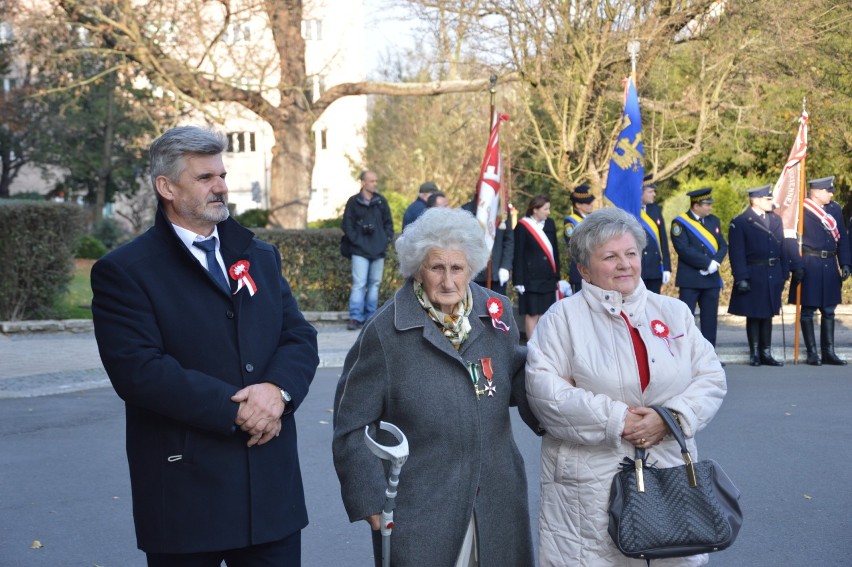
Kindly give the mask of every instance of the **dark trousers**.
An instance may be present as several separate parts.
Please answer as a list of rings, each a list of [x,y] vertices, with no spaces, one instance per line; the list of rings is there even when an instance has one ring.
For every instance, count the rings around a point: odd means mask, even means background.
[[[231,550],[181,554],[161,554],[147,553],[148,567],[220,567],[223,561],[229,567],[301,567],[301,532],[297,532],[279,541]]]
[[[700,310],[700,328],[703,336],[715,347],[717,334],[717,324],[718,308],[720,293],[720,288],[715,287],[711,288],[680,288],[679,298],[687,305],[692,313],[695,313],[696,303]]]
[[[659,294],[661,290],[662,283],[662,279],[644,279],[643,277],[643,281],[647,289],[652,292]]]

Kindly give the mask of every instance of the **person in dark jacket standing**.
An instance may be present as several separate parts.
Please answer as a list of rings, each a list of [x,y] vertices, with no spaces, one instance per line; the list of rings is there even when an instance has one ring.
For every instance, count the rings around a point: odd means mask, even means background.
[[[403,229],[409,224],[415,221],[428,207],[428,200],[431,195],[440,192],[436,184],[432,181],[426,181],[419,186],[417,198],[408,206],[403,215],[402,224]]]
[[[824,178],[808,181],[808,195],[804,203],[802,246],[802,257],[794,259],[794,285],[790,287],[789,302],[795,305],[797,287],[801,284],[801,329],[807,352],[807,364],[818,366],[822,364],[846,365],[847,361],[836,356],[834,344],[835,308],[841,301],[841,287],[852,271],[852,255],[849,238],[843,219],[841,206],[832,200],[834,176]],[[816,309],[821,311],[820,340],[822,359],[816,349],[814,318]]]
[[[582,184],[574,189],[569,198],[572,203],[573,212],[564,218],[563,235],[566,245],[570,247],[570,240],[573,233],[583,220],[587,216],[592,212],[595,198],[588,185]],[[568,280],[573,293],[577,293],[581,289],[583,280],[581,276],[575,261],[572,258],[569,264],[569,276]]]
[[[495,230],[495,238],[491,253],[490,268],[490,281],[488,277],[488,267],[475,275],[473,281],[482,286],[506,296],[506,285],[509,279],[514,257],[514,233],[509,223],[509,219],[503,219]],[[470,212],[475,216],[477,212],[476,196],[474,199],[465,204],[461,208]]]
[[[771,350],[772,318],[780,312],[782,291],[790,269],[790,253],[795,245],[793,238],[785,241],[781,218],[774,214],[770,184],[748,190],[750,207],[730,222],[729,241],[730,261],[734,282],[728,313],[746,317],[746,331],[749,348],[749,361],[752,366],[783,366],[783,362],[774,359]]]
[[[671,264],[668,239],[661,207],[654,202],[656,195],[656,184],[652,182],[646,177],[646,183],[643,188],[642,199],[642,210],[640,216],[640,223],[648,234],[648,238],[642,254],[642,261],[641,276],[648,290],[655,293],[660,293],[662,285],[668,284],[671,277]]]
[[[718,270],[727,253],[728,247],[720,228],[720,219],[711,213],[714,200],[711,195],[712,188],[708,187],[688,192],[691,204],[689,211],[674,218],[671,227],[671,239],[679,260],[675,284],[680,288],[679,298],[687,304],[694,314],[697,304],[700,310],[700,328],[705,338],[716,347],[718,307],[721,288],[723,283]]]
[[[561,274],[556,227],[550,216],[550,198],[545,195],[536,195],[529,203],[525,215],[515,227],[515,246],[513,266],[513,286],[520,295],[519,312],[524,317],[526,338],[530,339],[538,321],[551,305],[564,296],[572,295],[567,281],[559,279]]]
[[[151,567],[242,565],[300,566],[300,532],[308,523],[298,456],[294,413],[306,396],[319,362],[315,329],[303,317],[282,271],[280,253],[229,217],[223,156],[228,140],[221,134],[195,127],[179,127],[165,132],[151,147],[151,177],[159,202],[154,226],[133,241],[107,254],[94,265],[91,276],[95,335],[103,365],[126,410],[126,442],[137,541]]]
[[[391,211],[385,198],[377,192],[377,176],[374,171],[365,170],[360,173],[361,190],[355,195],[349,198],[345,206],[342,225],[343,232],[350,242],[352,253],[351,262],[352,284],[349,302],[349,310],[350,320],[346,329],[357,330],[378,308],[379,290],[383,272],[386,250],[394,235]]]

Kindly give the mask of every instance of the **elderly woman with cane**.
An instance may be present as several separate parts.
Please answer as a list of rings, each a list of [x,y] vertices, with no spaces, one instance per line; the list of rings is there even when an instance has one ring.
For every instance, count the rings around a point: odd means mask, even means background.
[[[663,406],[681,424],[692,456],[697,460],[694,436],[716,415],[726,391],[725,374],[713,347],[701,334],[688,307],[679,300],[649,292],[641,279],[641,260],[646,234],[634,216],[619,209],[605,208],[590,214],[573,233],[569,247],[584,280],[581,292],[556,304],[542,317],[528,345],[527,389],[530,406],[547,432],[542,440],[541,505],[539,540],[540,566],[591,565],[624,566],[646,564],[622,555],[608,534],[608,502],[611,482],[625,456],[633,458],[635,448],[649,449],[659,468],[683,464],[680,447],[653,406]],[[653,561],[653,565],[702,565],[708,560],[706,555]]]
[[[374,427],[382,421],[394,424],[406,435],[411,452],[399,475],[391,543],[391,564],[396,567],[409,566],[533,565],[533,559],[524,464],[513,437],[509,408],[516,404],[531,427],[537,428],[525,402],[523,368],[525,357],[508,298],[471,283],[472,277],[484,268],[489,256],[479,223],[467,210],[432,208],[407,227],[395,244],[405,283],[365,326],[348,354],[335,396],[333,455],[345,507],[351,521],[366,520],[373,531],[374,549],[378,548],[380,521],[388,479],[387,463],[375,457],[365,443],[364,430],[367,425],[378,442],[391,446],[395,439]],[[381,565],[378,551],[375,565]]]

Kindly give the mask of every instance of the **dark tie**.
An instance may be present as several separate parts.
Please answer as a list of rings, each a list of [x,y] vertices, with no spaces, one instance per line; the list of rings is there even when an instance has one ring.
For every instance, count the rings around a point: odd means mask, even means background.
[[[203,250],[206,254],[207,268],[214,281],[228,293],[230,294],[230,287],[217,261],[215,253],[216,241],[216,237],[206,240],[193,242],[193,245]]]

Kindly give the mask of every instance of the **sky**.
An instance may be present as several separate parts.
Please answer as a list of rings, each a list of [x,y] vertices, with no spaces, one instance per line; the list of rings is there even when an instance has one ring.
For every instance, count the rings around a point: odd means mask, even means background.
[[[406,18],[406,9],[392,0],[363,0],[367,43],[368,78],[373,79],[379,78],[380,67],[384,57],[388,52],[398,53],[414,47],[415,39],[415,23]]]

